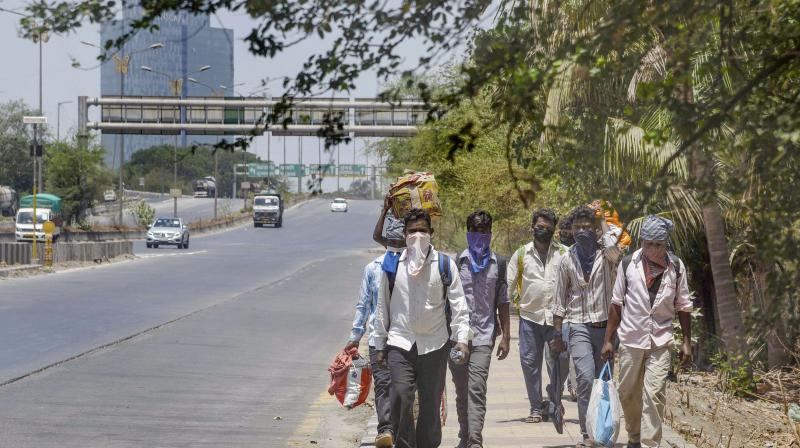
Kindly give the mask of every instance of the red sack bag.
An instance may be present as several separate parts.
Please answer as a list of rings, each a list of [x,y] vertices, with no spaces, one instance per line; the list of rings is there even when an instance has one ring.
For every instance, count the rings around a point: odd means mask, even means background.
[[[357,348],[353,348],[348,351],[343,351],[338,354],[331,364],[328,370],[330,374],[331,379],[328,391],[329,395],[335,395],[338,401],[344,406],[349,409],[356,407],[364,403],[369,395],[372,379],[370,365],[368,360],[359,356]]]

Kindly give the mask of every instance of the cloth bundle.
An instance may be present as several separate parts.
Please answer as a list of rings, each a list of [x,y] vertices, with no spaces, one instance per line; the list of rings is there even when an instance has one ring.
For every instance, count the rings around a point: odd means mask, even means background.
[[[330,374],[331,379],[328,391],[329,395],[335,395],[338,401],[344,406],[349,409],[359,406],[365,402],[369,394],[372,378],[371,371],[368,360],[361,357],[355,347],[347,351],[341,351],[333,360],[328,370]]]
[[[442,209],[438,194],[438,185],[433,174],[426,172],[412,172],[398,178],[397,182],[390,187],[389,193],[392,198],[392,207],[395,217],[402,219],[409,210],[416,208],[427,209],[431,216],[442,216]]]

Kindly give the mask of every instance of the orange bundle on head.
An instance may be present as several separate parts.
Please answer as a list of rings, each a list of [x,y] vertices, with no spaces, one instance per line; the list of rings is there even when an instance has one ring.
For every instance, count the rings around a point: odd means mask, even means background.
[[[619,238],[618,245],[621,248],[629,247],[632,242],[630,234],[624,230],[624,226],[617,212],[609,202],[598,199],[587,205],[595,211],[595,216],[604,218],[607,224],[615,226],[622,230],[622,233]]]
[[[398,178],[397,182],[390,187],[389,193],[392,199],[392,207],[395,217],[402,218],[409,210],[416,208],[427,209],[431,216],[441,216],[442,212],[441,204],[438,197],[438,185],[433,174],[428,172],[411,172]]]

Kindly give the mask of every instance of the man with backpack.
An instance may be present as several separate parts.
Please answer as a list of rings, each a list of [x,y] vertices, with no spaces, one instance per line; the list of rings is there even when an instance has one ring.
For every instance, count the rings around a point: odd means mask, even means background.
[[[533,212],[531,223],[533,241],[519,248],[514,254],[508,265],[507,271],[508,295],[516,294],[519,298],[520,315],[519,326],[519,342],[520,358],[530,406],[529,414],[525,421],[529,423],[539,423],[543,420],[542,379],[542,364],[545,357],[545,346],[552,337],[553,332],[552,305],[557,268],[568,249],[553,238],[558,219],[554,210],[542,208]],[[548,389],[551,401],[555,392]],[[567,372],[568,364],[564,362],[563,372]]]
[[[431,244],[432,227],[429,213],[422,209],[413,209],[404,216],[406,245],[393,272],[383,270],[375,320],[375,343],[378,363],[385,367],[388,363],[391,374],[391,416],[396,448],[437,448],[441,442],[441,422],[439,413],[450,349],[449,334],[455,342],[451,357],[459,364],[467,363],[470,355],[468,345],[470,337],[469,311],[456,265],[449,257],[436,251]],[[412,410],[417,390],[419,390],[419,414],[415,425]]]
[[[673,321],[677,312],[684,340],[679,353],[682,364],[691,363],[691,314],[693,307],[683,262],[667,250],[667,242],[674,225],[669,219],[653,215],[645,217],[640,233],[641,248],[623,259],[616,278],[602,353],[604,359],[612,358],[614,350],[613,339],[616,334],[619,338],[620,399],[625,417],[629,448],[658,447],[662,437],[662,424],[665,414],[666,384],[671,365],[671,349],[673,338]]]
[[[390,207],[390,202],[387,198],[384,203],[383,211],[376,227],[376,240],[387,249],[385,253],[377,257],[365,267],[350,338],[345,348],[345,352],[358,347],[364,334],[369,330],[369,355],[372,372],[375,402],[375,409],[378,421],[377,434],[375,441],[375,448],[392,448],[394,441],[392,432],[390,395],[391,385],[391,374],[387,368],[378,364],[375,343],[374,320],[378,302],[378,297],[384,264],[391,270],[395,265],[405,245],[405,237],[401,220],[395,219],[387,214]]]
[[[487,211],[479,210],[470,214],[467,220],[467,236],[468,248],[459,255],[457,265],[467,303],[469,307],[470,325],[474,333],[470,346],[470,357],[468,363],[458,364],[450,360],[449,365],[456,392],[456,404],[459,426],[459,448],[483,448],[482,432],[485,418],[487,385],[492,352],[497,336],[502,335],[497,352],[498,360],[504,360],[509,353],[510,337],[510,326],[509,303],[506,287],[506,260],[490,250],[492,234],[492,217]]]

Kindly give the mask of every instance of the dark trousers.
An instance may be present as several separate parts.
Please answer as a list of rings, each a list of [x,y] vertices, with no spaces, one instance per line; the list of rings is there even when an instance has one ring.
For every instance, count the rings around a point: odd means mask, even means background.
[[[388,360],[391,373],[391,417],[396,448],[437,448],[441,442],[441,427],[440,412],[441,398],[444,388],[449,345],[446,344],[441,348],[425,355],[418,355],[416,345],[407,351],[391,346],[388,351]],[[415,426],[413,416],[413,407],[417,391],[419,391],[419,413]]]
[[[471,448],[481,448],[483,444],[482,433],[485,419],[487,386],[492,353],[492,346],[476,346],[471,348],[470,358],[466,364],[456,365],[452,361],[448,361],[456,393],[456,404],[459,426],[459,438],[462,445]]]
[[[374,346],[369,346],[369,353],[373,379],[375,402],[375,409],[378,420],[378,425],[377,430],[379,434],[392,430],[391,419],[391,399],[390,395],[391,383],[391,373],[389,369],[385,369],[380,367],[377,362],[377,355]]]

